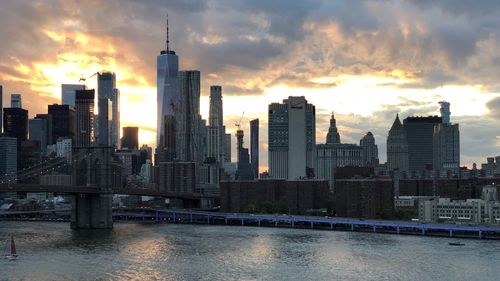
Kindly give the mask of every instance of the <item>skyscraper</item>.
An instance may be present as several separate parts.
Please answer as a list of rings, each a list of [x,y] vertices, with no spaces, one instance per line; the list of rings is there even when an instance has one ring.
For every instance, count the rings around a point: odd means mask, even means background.
[[[250,121],[250,137],[251,165],[254,178],[257,179],[259,176],[259,119],[255,119]]]
[[[396,170],[403,171],[409,171],[408,148],[408,144],[406,136],[406,132],[403,126],[400,121],[399,116],[397,115],[389,132],[387,140],[387,169],[390,171]]]
[[[16,178],[17,170],[17,142],[16,138],[0,135],[0,183],[3,183],[7,181],[12,180]]]
[[[95,89],[89,90],[76,90],[75,95],[75,105],[76,123],[76,127],[75,146],[81,146],[86,147],[91,145],[94,141],[94,107]]]
[[[237,143],[237,165],[236,180],[250,180],[254,179],[254,177],[251,165],[250,165],[248,149],[243,147],[243,141],[244,133],[242,129],[238,129],[236,133]]]
[[[315,149],[316,157],[315,174],[316,178],[328,180],[330,191],[334,192],[335,174],[335,170],[337,167],[348,166],[362,166],[362,148],[355,144],[340,143],[340,136],[337,130],[335,116],[334,118],[333,112],[330,119],[330,125],[326,139],[326,143],[316,145],[316,151]]]
[[[409,171],[421,173],[432,170],[433,158],[433,142],[434,126],[442,123],[441,117],[435,116],[431,116],[427,117],[407,117],[403,122],[408,144]]]
[[[336,144],[340,143],[340,135],[337,129],[336,124],[336,120],[334,116],[333,111],[330,120],[330,124],[328,132],[326,138],[326,144]]]
[[[435,125],[433,135],[433,169],[438,171],[446,177],[448,172],[457,173],[460,167],[460,141],[459,124],[450,124],[450,104],[444,101],[440,102],[441,108],[440,108],[442,123]]]
[[[167,143],[171,144],[174,143],[177,135],[176,131],[177,115],[180,109],[181,103],[179,84],[179,59],[175,52],[169,48],[168,27],[168,17],[167,19],[167,36],[165,49],[161,51],[157,58],[157,149],[161,150],[165,148]],[[165,131],[167,127],[174,130],[169,132]],[[166,124],[167,120],[173,124]],[[175,145],[174,150],[169,153],[175,153]]]
[[[306,99],[303,97],[290,97],[284,100],[282,104],[275,103],[269,104],[269,123],[268,128],[269,160],[269,173],[271,178],[276,178],[293,179],[302,178],[310,175],[314,168],[315,162],[315,108],[313,104],[308,104]]]
[[[48,131],[49,126],[48,121],[46,118],[36,118],[36,117],[33,119],[29,119],[29,140],[31,141],[35,141],[39,143],[40,151],[43,154],[45,154],[48,143],[47,141]]]
[[[28,140],[28,111],[21,108],[16,107],[14,108],[4,108],[3,120],[4,134],[9,137],[17,138],[17,148],[20,148],[22,142]]]
[[[139,135],[139,128],[137,127],[123,127],[122,131],[123,131],[122,137],[121,148],[124,149],[129,149],[131,150],[138,149],[139,143],[138,137]]]
[[[3,131],[3,88],[1,84],[0,87],[0,135]]]
[[[52,144],[56,143],[59,138],[69,138],[73,140],[75,137],[75,111],[73,107],[69,105],[62,105],[54,104],[48,106],[48,114],[52,116]]]
[[[360,140],[360,145],[363,149],[362,156],[363,165],[371,166],[375,166],[379,164],[378,152],[378,148],[376,144],[375,143],[375,139],[372,133],[371,132],[367,132],[365,136]]]
[[[223,113],[222,90],[222,86],[211,86],[210,89],[209,121],[208,132],[208,157],[212,157],[216,159],[216,161],[222,165],[224,162],[224,136],[225,134],[223,124]]]
[[[98,131],[95,137],[96,137],[98,145],[107,146],[113,146],[117,147],[118,145],[113,138],[117,133],[113,131],[115,128],[118,116],[114,116],[113,113],[117,113],[119,110],[118,98],[119,100],[119,91],[115,91],[116,87],[116,78],[115,73],[111,72],[97,72],[98,80]]]
[[[111,100],[112,104],[112,119],[110,133],[110,137],[111,137],[110,141],[111,145],[115,147],[119,147],[120,143],[120,125],[121,127],[120,120],[120,90],[116,88],[114,88],[112,94]]]
[[[22,98],[20,94],[11,94],[11,108],[22,108]]]
[[[83,90],[85,89],[85,85],[77,84],[62,84],[61,87],[61,104],[64,105],[69,105],[74,107],[75,105],[75,95],[77,90]]]
[[[41,148],[42,152],[46,152],[47,150],[47,145],[49,145],[55,143],[52,139],[52,128],[53,126],[52,115],[48,114],[37,114],[34,119],[39,119],[43,120],[42,125],[43,123],[42,130],[44,131],[45,135],[40,137],[43,141],[44,138],[46,140],[41,142]],[[31,132],[30,130],[30,134],[29,138],[31,139]],[[31,130],[31,126],[30,129]]]
[[[229,133],[225,133],[224,142],[224,162],[229,163],[232,161],[231,158],[231,134]]]
[[[178,158],[182,161],[196,161],[200,148],[198,142],[199,126],[200,110],[200,72],[196,70],[192,70],[190,71],[181,71],[179,75],[181,102],[180,110],[178,113],[178,139],[177,146]]]

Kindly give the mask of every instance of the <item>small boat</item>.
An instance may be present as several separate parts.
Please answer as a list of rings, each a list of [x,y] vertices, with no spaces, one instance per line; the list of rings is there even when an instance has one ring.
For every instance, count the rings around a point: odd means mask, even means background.
[[[459,242],[449,242],[449,245],[454,246],[463,246],[466,244]]]
[[[7,241],[5,252],[5,257],[6,259],[13,260],[17,259],[18,254],[17,256],[16,248],[14,240],[12,233],[10,238],[11,239]]]

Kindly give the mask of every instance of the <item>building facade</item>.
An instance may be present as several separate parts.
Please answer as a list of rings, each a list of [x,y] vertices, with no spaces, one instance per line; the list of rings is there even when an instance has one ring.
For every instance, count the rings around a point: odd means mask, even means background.
[[[9,137],[17,138],[17,147],[20,148],[21,142],[28,140],[28,111],[24,109],[20,108],[9,108],[3,108],[3,126],[4,134]]]
[[[214,157],[221,166],[223,165],[225,158],[224,152],[225,148],[224,142],[225,134],[223,124],[223,111],[222,90],[222,86],[211,86],[210,89],[209,121],[208,128],[208,157]]]
[[[378,149],[377,145],[376,145],[374,136],[371,132],[367,132],[365,136],[360,140],[360,146],[362,149],[362,157],[363,165],[371,166],[373,167],[379,164]]]
[[[363,166],[363,149],[359,145],[352,144],[331,143],[333,144],[322,144],[316,145],[316,168],[315,170],[317,179],[324,179],[328,180],[330,191],[334,191],[335,177],[335,170],[337,167],[350,166]]]
[[[189,71],[180,71],[179,75],[180,95],[180,109],[178,113],[178,117],[179,125],[178,124],[177,158],[182,161],[196,161],[200,148],[198,142],[199,129],[198,125],[200,117],[200,71],[196,70],[191,70]]]
[[[194,193],[196,184],[195,175],[195,162],[163,162],[159,164],[159,172],[158,187],[160,191],[173,192]]]
[[[434,126],[433,139],[433,169],[445,177],[454,174],[458,174],[460,166],[460,141],[459,124],[450,124],[450,103],[442,101],[444,102],[440,102],[441,107],[440,111],[441,113],[442,123]]]
[[[315,137],[315,109],[314,105],[308,103],[304,97],[290,97],[281,103],[273,103],[269,105],[269,118],[268,133],[269,155],[269,177],[277,179],[295,179],[307,177],[314,173],[316,140]]]
[[[138,149],[139,147],[139,128],[137,127],[123,127],[122,129],[122,133],[121,148],[124,149]]]
[[[11,108],[22,108],[22,96],[19,94],[11,94]]]
[[[170,129],[177,127],[177,116],[180,109],[181,103],[179,84],[179,59],[175,52],[171,50],[170,51],[167,45],[167,49],[161,51],[157,58],[157,149],[165,149],[168,143],[175,142],[176,135],[176,131],[169,130],[167,133],[167,127]],[[171,124],[166,124],[167,121]]]
[[[438,222],[457,223],[476,224],[487,223],[500,224],[500,203],[498,199],[497,187],[492,186],[483,187],[481,199],[453,200],[449,198],[439,198],[431,200],[427,200],[419,202],[419,219],[425,222]]]
[[[405,172],[409,171],[408,144],[406,136],[406,132],[400,120],[398,115],[397,115],[389,132],[387,140],[387,169],[390,171],[399,170],[397,171]]]
[[[419,172],[421,173],[425,171],[433,170],[432,166],[434,153],[433,148],[433,143],[434,127],[437,125],[442,123],[442,118],[437,116],[430,116],[428,117],[408,117],[403,120],[404,128],[406,132],[406,136],[408,145],[408,150],[409,170],[413,172]]]
[[[232,154],[231,151],[232,147],[231,142],[231,134],[227,133],[225,133],[224,140],[224,161],[225,163],[229,163],[232,161],[231,158]]]
[[[308,214],[309,212],[327,207],[326,201],[329,195],[326,181],[320,180],[288,180],[262,179],[260,180],[238,181],[222,181],[220,194],[221,200],[221,211],[226,212],[254,212],[253,209],[258,207],[258,205],[265,202],[273,205],[280,209],[279,211],[285,214],[296,215]]]
[[[336,216],[341,217],[366,218],[373,219],[377,218],[379,219],[390,218],[394,212],[394,189],[392,180],[370,179],[345,179],[343,180],[336,180],[335,187],[335,204]]]
[[[17,173],[17,139],[13,137],[4,136],[0,135],[0,182],[4,183],[10,181],[15,180]]]
[[[91,90],[75,90],[75,107],[76,123],[75,142],[75,146],[90,146],[94,141],[94,108],[95,92],[92,88]]]
[[[85,85],[77,84],[62,84],[61,87],[61,104],[64,105],[69,105],[74,107],[75,105],[76,90],[83,90],[85,89]]]
[[[253,175],[256,180],[259,176],[259,119],[255,119],[250,121],[250,155],[251,153],[250,159]]]
[[[118,146],[117,140],[113,139],[120,134],[114,131],[119,130],[119,116],[115,116],[119,110],[119,91],[115,91],[116,87],[116,75],[112,72],[97,72],[98,86],[98,111],[99,113],[97,118],[98,128],[95,138],[98,145],[103,146]]]
[[[75,117],[75,111],[73,106],[65,105],[60,105],[54,104],[48,106],[48,114],[51,115],[52,121],[52,142],[55,143],[60,138],[71,138],[73,141],[75,138],[75,124],[76,126]]]
[[[4,86],[0,85],[0,135],[3,131],[3,87]]]

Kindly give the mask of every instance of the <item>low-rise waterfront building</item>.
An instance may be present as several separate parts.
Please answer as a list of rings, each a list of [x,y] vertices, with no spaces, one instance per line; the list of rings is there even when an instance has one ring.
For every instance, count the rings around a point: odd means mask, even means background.
[[[500,201],[498,201],[498,194],[496,186],[485,186],[482,191],[481,199],[453,200],[449,198],[441,198],[430,200],[424,200],[419,203],[419,220],[426,222],[436,222],[459,223],[476,224],[487,223],[500,224]]]

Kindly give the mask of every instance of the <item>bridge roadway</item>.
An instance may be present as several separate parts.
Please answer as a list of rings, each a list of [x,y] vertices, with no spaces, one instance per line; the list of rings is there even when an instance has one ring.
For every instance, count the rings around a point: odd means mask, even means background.
[[[50,192],[60,194],[113,194],[134,195],[158,197],[193,200],[198,200],[203,197],[207,197],[199,193],[167,192],[165,191],[159,191],[154,189],[130,188],[115,188],[108,190],[93,186],[71,186],[49,185],[27,184],[15,184],[5,185],[0,185],[0,192]]]
[[[486,238],[484,237],[500,239],[500,226],[466,225],[456,225],[425,223],[418,223],[402,221],[376,220],[364,220],[348,218],[315,217],[309,216],[269,215],[238,213],[226,213],[197,211],[175,210],[123,210],[117,209],[113,211],[113,218],[128,217],[133,217],[144,220],[153,220],[158,221],[167,219],[176,222],[192,223],[201,221],[209,224],[217,222],[228,224],[255,225],[259,226],[263,225],[295,227],[298,226],[314,228],[331,229],[340,229],[356,231],[388,232],[398,234],[408,234],[435,235],[453,237]]]

